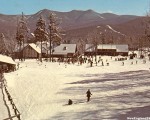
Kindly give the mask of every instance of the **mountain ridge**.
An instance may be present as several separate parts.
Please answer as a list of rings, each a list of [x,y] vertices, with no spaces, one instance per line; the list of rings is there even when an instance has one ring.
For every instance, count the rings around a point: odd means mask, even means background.
[[[74,10],[67,12],[62,12],[45,9],[39,11],[34,14],[29,15],[25,15],[27,22],[28,27],[30,30],[30,32],[34,32],[34,31],[36,27],[36,23],[37,21],[40,17],[41,16],[45,19],[48,24],[49,22],[48,17],[51,12],[55,13],[61,22],[60,27],[66,31],[66,36],[67,37],[63,38],[68,40],[71,39],[86,38],[88,33],[86,33],[87,29],[90,29],[89,32],[92,32],[92,29],[96,28],[96,26],[102,25],[104,30],[102,30],[103,32],[106,28],[110,34],[110,30],[108,30],[108,26],[107,25],[111,26],[112,29],[128,36],[136,36],[136,34],[140,34],[142,26],[139,26],[140,22],[143,18],[142,16],[130,15],[119,15],[112,13],[99,13],[92,10],[91,9],[87,10]],[[21,15],[10,15],[0,14],[0,33],[5,33],[3,34],[7,36],[6,37],[14,41],[16,41],[15,38],[17,27],[17,22]],[[78,33],[78,31],[79,33],[81,28],[82,30],[82,34]],[[135,25],[137,29],[133,30],[133,28]],[[73,34],[71,32],[72,30],[74,34],[71,36],[69,35]],[[117,39],[117,35],[115,32],[114,37],[115,35]]]

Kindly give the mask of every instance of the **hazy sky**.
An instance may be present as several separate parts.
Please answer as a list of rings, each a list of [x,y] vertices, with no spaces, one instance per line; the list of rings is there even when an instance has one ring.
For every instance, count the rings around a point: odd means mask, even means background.
[[[26,14],[33,14],[43,9],[48,9],[58,11],[63,11],[65,12],[73,10],[86,10],[91,9],[95,11],[100,13],[105,12],[112,12],[112,13],[124,15],[124,14],[137,15],[145,15],[148,10],[150,6],[150,0],[0,0],[0,13],[5,14],[19,14],[22,12],[24,12]]]

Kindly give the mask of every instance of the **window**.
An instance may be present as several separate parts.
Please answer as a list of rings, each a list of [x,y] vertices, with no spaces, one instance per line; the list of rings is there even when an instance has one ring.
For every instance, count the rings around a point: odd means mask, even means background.
[[[68,49],[67,48],[66,45],[63,49],[64,50]]]

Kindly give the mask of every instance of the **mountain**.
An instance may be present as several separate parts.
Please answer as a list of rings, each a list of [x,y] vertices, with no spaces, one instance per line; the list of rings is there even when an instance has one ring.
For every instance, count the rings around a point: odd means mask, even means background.
[[[31,29],[32,31],[35,27],[37,21],[40,16],[42,15],[43,17],[47,22],[48,24],[48,18],[50,13],[52,12],[56,14],[58,18],[60,18],[61,23],[61,27],[68,30],[68,29],[72,29],[84,27],[96,25],[103,24],[119,24],[124,23],[131,20],[136,19],[134,18],[139,18],[139,16],[123,15],[117,15],[110,13],[103,13],[101,14],[96,12],[92,10],[80,11],[82,10],[73,10],[69,12],[63,12],[53,11],[46,9],[44,9],[32,15],[26,15],[27,21],[29,25],[29,28],[31,25]],[[14,29],[15,26],[16,28],[17,23],[17,19],[18,19],[20,15],[6,15],[0,14],[0,25],[7,29],[7,28]],[[0,29],[0,32],[2,32],[2,29]]]
[[[144,18],[144,17],[132,15],[118,15],[110,13],[98,13],[90,9],[85,11],[79,10],[73,10],[69,12],[61,12],[45,9],[31,15],[25,15],[27,22],[29,30],[30,28],[30,32],[34,31],[36,27],[36,23],[40,16],[41,16],[45,19],[47,24],[49,23],[48,17],[51,12],[55,13],[61,22],[60,27],[67,32],[66,33],[65,39],[68,41],[74,41],[70,39],[74,39],[85,38],[89,35],[87,34],[92,34],[92,30],[95,30],[95,28],[100,25],[103,30],[100,31],[107,31],[107,35],[107,36],[111,36],[112,35],[108,35],[108,33],[112,33],[115,38],[122,36],[123,34],[127,36],[135,36],[141,32],[141,30],[142,26],[139,25]],[[20,15],[8,15],[0,14],[0,33],[4,33],[7,39],[8,38],[15,41],[15,36],[16,32],[17,20],[22,16]]]
[[[141,18],[137,18],[129,21],[115,26],[115,29],[117,29],[125,34],[127,34],[129,36],[139,36],[145,33],[144,32],[145,27],[144,29],[146,21],[147,18],[145,17],[139,17]]]
[[[113,38],[113,40],[114,43],[123,44],[129,44],[131,48],[132,47],[137,47],[139,44],[139,38],[144,35],[145,30],[145,26],[144,26],[146,19],[145,17],[140,17],[123,23],[117,24],[99,24],[100,28],[98,29],[97,30],[97,25],[95,26],[91,26],[75,29],[69,30],[67,34],[67,41],[69,40],[73,40],[70,42],[74,42],[82,38],[84,40],[85,40],[94,34],[95,36],[99,36],[101,35],[97,35],[97,31],[98,31],[105,34],[106,43],[110,43]],[[90,41],[85,41],[88,42]]]

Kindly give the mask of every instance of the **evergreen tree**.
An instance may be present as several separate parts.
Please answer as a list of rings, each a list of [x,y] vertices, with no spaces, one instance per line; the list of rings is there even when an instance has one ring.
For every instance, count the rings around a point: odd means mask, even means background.
[[[41,55],[40,60],[42,63],[42,56],[43,58],[42,53],[43,53],[42,49],[43,47],[42,46],[42,42],[47,40],[47,36],[46,27],[46,23],[44,19],[42,17],[41,15],[38,21],[37,20],[36,27],[37,27],[35,31],[34,30],[35,40],[40,42],[41,44]]]
[[[49,17],[49,42],[50,46],[49,51],[50,49],[49,55],[50,53],[49,58],[50,56],[50,62],[51,60],[51,59],[54,47],[53,49],[52,47],[52,43],[53,45],[53,47],[60,44],[61,40],[62,40],[59,29],[58,24],[59,26],[58,20],[55,14],[53,13],[51,13]]]

